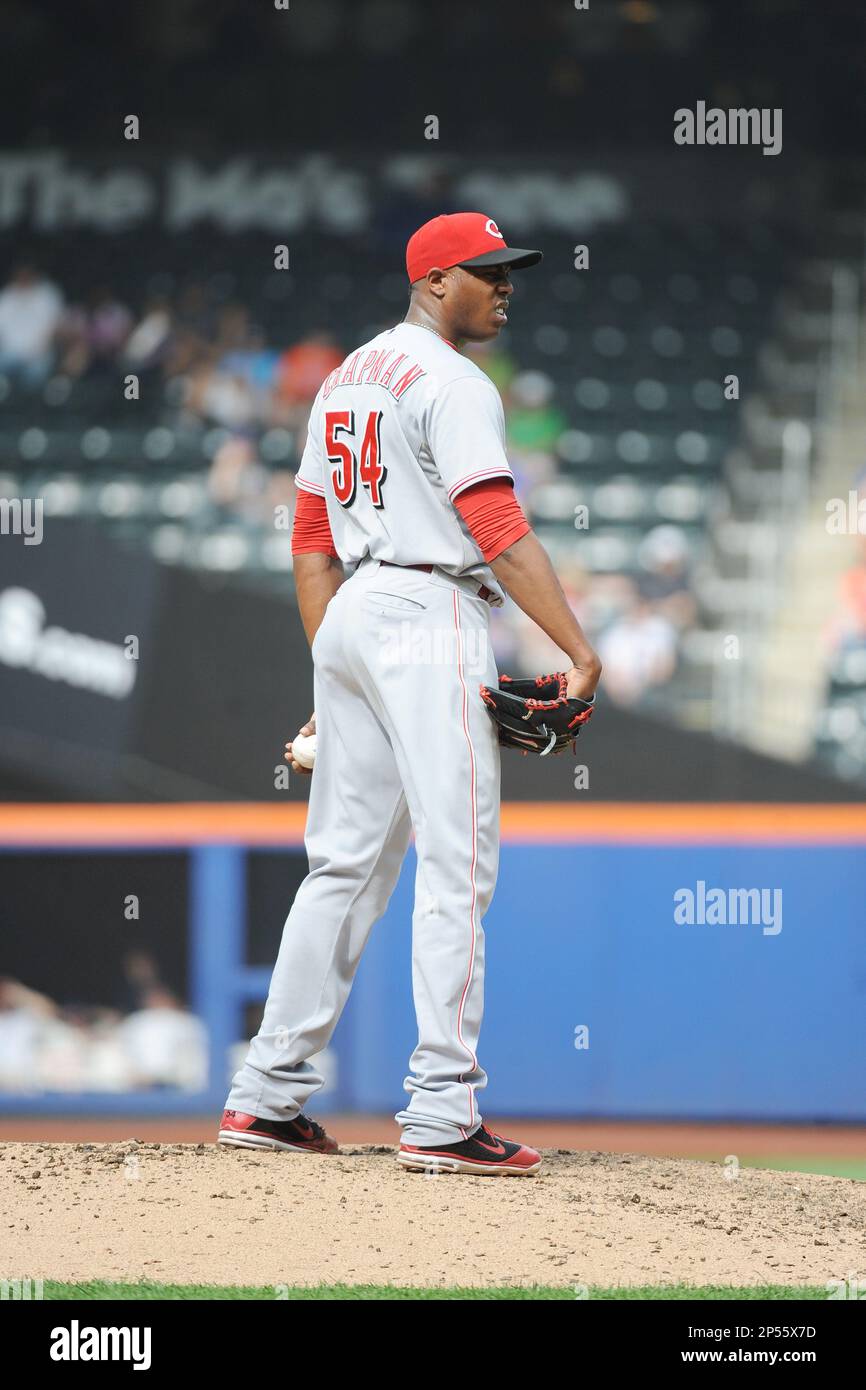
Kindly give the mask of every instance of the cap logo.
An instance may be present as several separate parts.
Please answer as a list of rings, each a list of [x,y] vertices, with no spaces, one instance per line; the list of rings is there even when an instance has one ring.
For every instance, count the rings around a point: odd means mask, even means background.
[[[485,223],[485,231],[490,235],[501,240],[505,239],[499,230],[496,222],[492,219],[488,218]]]

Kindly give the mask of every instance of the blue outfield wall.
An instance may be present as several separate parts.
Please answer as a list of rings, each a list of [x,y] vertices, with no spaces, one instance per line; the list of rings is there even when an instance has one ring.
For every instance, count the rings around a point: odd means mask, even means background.
[[[649,840],[558,844],[505,838],[494,900],[486,920],[486,1008],[478,1056],[490,1080],[479,1096],[482,1113],[713,1120],[866,1121],[866,834],[862,827],[827,843],[784,840],[746,847],[742,842],[671,843],[670,828]],[[228,1088],[228,1050],[243,1034],[243,1007],[267,993],[271,967],[246,965],[246,859],[255,837],[186,839],[190,855],[190,1006],[206,1023],[212,1044],[208,1087],[200,1093],[166,1092],[0,1095],[0,1113],[190,1114],[220,1111]],[[373,928],[349,1002],[330,1046],[335,1082],[315,1098],[314,1110],[395,1113],[406,1103],[403,1085],[416,1036],[411,987],[411,936],[416,853],[411,848],[385,917]],[[781,919],[728,925],[677,922],[675,893],[701,883],[724,890],[763,889],[781,894]],[[280,845],[287,855],[304,854],[298,826]],[[164,842],[162,819],[150,847]]]
[[[478,1058],[490,1078],[480,1097],[481,1111],[546,1115],[814,1121],[866,1121],[866,930],[866,856],[862,847],[597,846],[505,844],[495,897],[486,919],[486,1003]],[[336,1038],[343,1093],[358,1110],[394,1112],[403,1104],[402,1086],[416,1035],[411,993],[411,918],[415,860],[411,851],[385,917],[374,929]],[[676,924],[674,893],[701,880],[710,887],[781,889],[781,930],[771,935],[760,925]],[[575,1047],[575,1028],[588,1028],[588,1048]]]

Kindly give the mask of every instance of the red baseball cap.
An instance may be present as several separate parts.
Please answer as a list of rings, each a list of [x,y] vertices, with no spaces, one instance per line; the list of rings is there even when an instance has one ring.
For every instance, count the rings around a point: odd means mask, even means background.
[[[507,265],[518,268],[534,265],[543,259],[541,251],[509,247],[494,220],[477,211],[437,216],[421,226],[409,239],[406,252],[407,273],[411,284],[420,279],[433,267]]]

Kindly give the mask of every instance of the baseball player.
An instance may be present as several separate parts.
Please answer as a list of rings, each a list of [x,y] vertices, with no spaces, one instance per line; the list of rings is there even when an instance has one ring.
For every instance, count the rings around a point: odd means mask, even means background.
[[[570,659],[570,670],[554,678],[561,700],[529,700],[536,719],[556,705],[567,713],[568,739],[590,711],[601,665],[570,609],[547,556],[514,496],[500,396],[485,372],[460,352],[461,342],[494,340],[508,321],[512,271],[541,262],[542,252],[509,247],[493,218],[468,212],[432,218],[410,238],[406,260],[411,292],[407,318],[356,349],[324,381],[314,402],[296,484],[299,491],[292,540],[297,597],[314,664],[314,716],[300,733],[317,737],[305,839],[310,868],[288,915],[259,1032],[232,1084],[219,1132],[221,1144],[334,1153],[338,1145],[303,1109],[324,1080],[309,1059],[325,1049],[342,1014],[369,931],[387,909],[413,830],[417,855],[411,970],[419,1038],[404,1085],[410,1100],[395,1116],[402,1131],[398,1159],[406,1168],[492,1174],[533,1174],[541,1164],[539,1152],[491,1132],[482,1122],[478,1095],[488,1080],[477,1055],[483,1006],[485,940],[482,922],[494,892],[499,854],[500,743],[505,741],[487,707],[499,679],[488,639],[489,612],[509,594]],[[289,742],[286,755],[295,772],[303,772]]]

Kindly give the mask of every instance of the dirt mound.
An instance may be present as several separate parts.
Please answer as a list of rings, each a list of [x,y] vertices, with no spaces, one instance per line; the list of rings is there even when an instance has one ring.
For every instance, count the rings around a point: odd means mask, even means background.
[[[537,1177],[519,1178],[411,1174],[398,1168],[392,1147],[354,1146],[330,1157],[129,1141],[116,1144],[0,1143],[0,1278],[90,1279],[282,1286],[345,1282],[427,1286],[464,1285],[802,1284],[866,1276],[866,1184],[826,1176],[744,1169],[731,1178],[719,1163],[545,1149],[546,1162]]]

